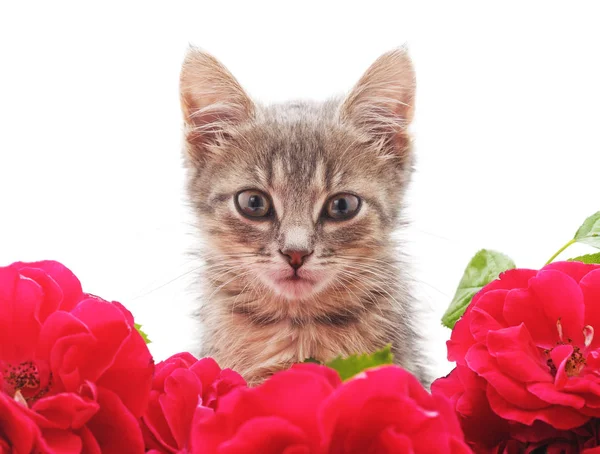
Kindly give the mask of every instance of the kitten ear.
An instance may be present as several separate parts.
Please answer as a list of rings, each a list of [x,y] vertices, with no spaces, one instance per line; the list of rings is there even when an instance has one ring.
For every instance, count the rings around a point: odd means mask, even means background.
[[[341,106],[340,115],[341,120],[349,122],[369,136],[371,140],[387,150],[404,157],[409,149],[406,129],[412,120],[416,86],[414,69],[410,58],[405,48],[400,48],[382,55],[368,69],[347,97]]]
[[[191,145],[190,152],[195,155],[191,157],[201,158],[197,155],[207,151],[207,147],[212,144],[217,144],[225,137],[230,129],[252,118],[255,110],[254,105],[248,96],[234,77],[221,63],[208,53],[195,48],[190,48],[183,64],[180,77],[180,95],[182,109],[186,126],[186,141]]]

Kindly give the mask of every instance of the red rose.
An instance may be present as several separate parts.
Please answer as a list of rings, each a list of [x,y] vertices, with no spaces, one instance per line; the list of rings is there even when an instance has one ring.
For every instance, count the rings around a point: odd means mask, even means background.
[[[457,323],[448,344],[448,358],[469,369],[479,377],[478,381],[492,412],[509,422],[530,425],[545,423],[558,430],[569,430],[583,425],[593,417],[600,417],[600,336],[594,336],[594,329],[600,329],[600,266],[583,264],[578,262],[559,262],[547,266],[538,272],[520,269],[507,271],[477,294],[465,314]],[[466,407],[478,407],[467,392],[461,399]]]
[[[130,453],[143,452],[143,441],[137,420],[145,410],[153,372],[152,358],[143,340],[134,328],[132,316],[123,306],[82,293],[80,282],[68,269],[56,262],[18,263],[0,269],[0,406],[8,410],[1,413],[0,446],[9,446],[16,452],[29,452],[22,443],[30,443],[45,453],[62,452],[117,453],[126,452]]]
[[[193,453],[248,454],[252,453],[271,454],[369,453],[378,454],[405,452],[424,453],[467,453],[471,452],[464,442],[456,416],[448,400],[440,396],[432,397],[411,374],[397,367],[387,367],[368,371],[342,385],[336,371],[312,364],[302,364],[276,374],[259,387],[239,389],[224,397],[215,413],[199,410],[195,416],[191,436]]]
[[[556,452],[560,454],[575,454],[581,452],[583,448],[596,446],[597,440],[597,425],[596,420],[578,428],[566,431],[556,429],[545,423],[538,421],[530,426],[504,420],[492,411],[486,396],[486,382],[465,366],[458,365],[447,377],[436,380],[432,385],[432,394],[445,396],[451,400],[459,419],[466,440],[473,451],[479,454],[514,454],[532,452],[541,447],[549,448],[549,452]]]
[[[345,454],[377,454],[409,452],[417,454],[424,453],[470,453],[471,451],[466,445],[455,414],[449,400],[441,396],[431,396],[410,373],[398,367],[391,366],[369,370],[347,382],[333,393],[322,406],[319,413],[324,443],[322,452]]]
[[[40,430],[32,419],[28,417],[25,413],[13,399],[0,391],[0,454],[19,453],[29,453],[37,451],[41,451],[44,445],[40,444]]]
[[[447,377],[435,381],[431,386],[432,394],[437,395],[442,395],[451,400],[458,416],[461,427],[468,443],[475,452],[483,454],[489,454],[503,452],[507,441],[511,439],[509,423],[494,413],[489,406],[486,395],[486,382],[465,366],[458,365]]]
[[[209,358],[198,360],[188,352],[174,355],[157,365],[148,407],[142,418],[142,428],[147,449],[156,449],[156,452],[174,453],[187,448],[192,419],[198,406],[209,408],[215,411],[221,398],[232,390],[239,387],[245,387],[246,383],[240,375],[229,369],[222,370],[213,359]]]
[[[514,434],[515,438],[521,441],[521,452],[530,453],[536,453],[541,452],[553,454],[576,454],[583,453],[590,454],[598,451],[598,447],[600,442],[599,435],[599,423],[598,419],[594,418],[584,425],[580,427],[569,430],[559,430],[552,427],[545,423],[537,421],[531,426],[526,426],[518,424]]]
[[[319,452],[321,439],[317,413],[320,406],[340,383],[339,377],[335,371],[315,364],[304,364],[295,366],[288,370],[277,373],[260,386],[253,388],[239,388],[222,398],[215,412],[202,408],[198,410],[194,418],[191,437],[191,452],[199,454],[248,454],[252,453],[271,454],[306,454]]]

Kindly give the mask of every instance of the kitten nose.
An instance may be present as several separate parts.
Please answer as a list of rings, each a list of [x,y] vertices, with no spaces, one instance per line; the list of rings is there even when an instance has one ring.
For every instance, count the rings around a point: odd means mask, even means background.
[[[304,263],[305,259],[313,253],[313,251],[305,250],[299,250],[285,249],[280,251],[281,254],[287,257],[290,266],[296,270],[300,268]]]

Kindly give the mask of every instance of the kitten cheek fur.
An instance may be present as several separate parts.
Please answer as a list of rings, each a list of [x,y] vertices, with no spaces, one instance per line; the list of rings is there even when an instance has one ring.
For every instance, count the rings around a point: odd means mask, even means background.
[[[371,66],[346,98],[322,103],[297,102],[263,107],[252,102],[232,75],[216,59],[201,50],[190,49],[181,72],[181,96],[185,125],[185,159],[188,172],[188,194],[197,216],[200,233],[208,240],[201,254],[207,265],[197,285],[204,293],[199,314],[203,325],[202,354],[212,356],[224,367],[234,368],[251,383],[259,383],[272,373],[310,356],[325,361],[339,355],[373,351],[392,342],[396,362],[414,373],[426,386],[430,381],[418,325],[416,304],[409,292],[408,270],[390,235],[399,226],[402,198],[412,171],[411,141],[407,128],[411,120],[414,101],[414,71],[404,48],[384,54]],[[277,251],[293,232],[315,251],[308,265],[327,278],[318,292],[291,302],[269,286],[264,275],[275,266],[283,266]],[[277,214],[268,221],[251,221],[237,214],[232,198],[239,190],[252,188],[261,190],[271,197]],[[324,222],[318,218],[322,205],[332,194],[350,191],[362,198],[364,206],[355,218],[344,222]]]

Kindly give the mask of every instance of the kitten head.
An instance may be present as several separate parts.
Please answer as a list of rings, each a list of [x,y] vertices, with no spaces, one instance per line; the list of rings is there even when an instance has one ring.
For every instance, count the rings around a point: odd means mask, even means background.
[[[309,300],[317,294],[362,279],[374,279],[366,272],[378,269],[378,261],[392,261],[390,235],[397,223],[402,198],[412,167],[410,140],[407,129],[412,117],[415,89],[414,71],[406,50],[400,49],[384,54],[370,67],[345,99],[333,100],[324,103],[296,102],[264,107],[252,101],[227,69],[207,53],[192,48],[184,62],[181,77],[181,101],[185,120],[186,162],[189,172],[189,193],[209,248],[208,258],[213,270],[227,272],[240,288],[257,289],[283,297],[275,300]]]

